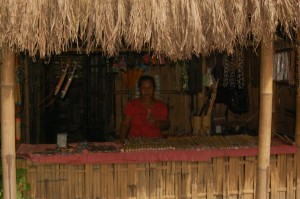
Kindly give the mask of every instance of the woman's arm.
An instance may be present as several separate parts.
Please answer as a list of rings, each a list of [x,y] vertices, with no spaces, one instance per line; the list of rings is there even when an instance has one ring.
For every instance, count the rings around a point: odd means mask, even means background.
[[[152,114],[149,114],[147,117],[148,122],[151,124],[152,124],[157,127],[161,129],[159,130],[168,130],[170,126],[170,122],[168,117],[165,119],[155,119]]]
[[[130,117],[129,117],[125,115],[123,120],[120,126],[120,139],[125,139],[127,137],[129,128],[130,126]]]

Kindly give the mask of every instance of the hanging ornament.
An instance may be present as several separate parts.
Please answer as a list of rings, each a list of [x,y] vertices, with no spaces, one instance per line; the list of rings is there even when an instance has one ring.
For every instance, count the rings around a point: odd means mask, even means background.
[[[151,60],[150,54],[145,54],[143,57],[144,62],[145,64],[149,64],[150,62],[150,58]]]
[[[188,83],[188,76],[187,67],[185,62],[183,62],[182,69],[182,89],[183,91],[187,91],[189,90]]]

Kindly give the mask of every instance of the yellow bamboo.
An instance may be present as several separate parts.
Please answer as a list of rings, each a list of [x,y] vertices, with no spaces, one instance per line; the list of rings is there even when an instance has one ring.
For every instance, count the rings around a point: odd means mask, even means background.
[[[262,43],[261,48],[261,58],[260,81],[260,106],[259,125],[258,148],[258,160],[257,175],[258,177],[256,182],[257,184],[256,194],[257,199],[263,199],[267,198],[267,193],[268,189],[267,184],[267,176],[269,168],[270,154],[271,132],[272,110],[272,97],[273,75],[273,63],[274,51],[273,40],[269,37],[265,37]]]
[[[295,136],[295,140],[297,147],[296,157],[297,171],[296,190],[296,198],[300,198],[300,87],[299,84],[297,89],[296,104],[296,111]],[[297,50],[298,58],[297,62],[298,70],[298,76],[297,78],[299,81],[300,77],[300,73],[299,75],[300,67],[300,47],[298,46]],[[299,28],[298,33],[297,41],[300,42],[300,30]]]
[[[2,80],[1,89],[1,145],[2,153],[3,183],[4,199],[16,199],[16,167],[15,136],[15,111],[14,88],[14,79],[15,57],[14,53],[7,51],[3,50],[2,55],[3,64],[2,67],[1,82]]]

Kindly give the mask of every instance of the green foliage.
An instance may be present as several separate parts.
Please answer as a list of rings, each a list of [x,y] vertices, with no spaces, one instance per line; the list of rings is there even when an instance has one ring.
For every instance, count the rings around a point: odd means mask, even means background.
[[[30,190],[30,185],[26,182],[26,178],[27,170],[22,168],[18,168],[16,171],[16,181],[17,195],[17,199],[23,199],[23,193]],[[4,198],[3,197],[3,178],[2,169],[2,165],[0,165],[0,199]]]

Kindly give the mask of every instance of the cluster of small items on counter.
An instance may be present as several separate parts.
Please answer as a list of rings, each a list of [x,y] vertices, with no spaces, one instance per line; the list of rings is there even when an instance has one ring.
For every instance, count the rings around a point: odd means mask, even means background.
[[[165,139],[161,138],[155,138],[151,139],[145,138],[137,138],[125,140],[125,143],[121,151],[128,152],[135,151],[168,150],[190,150],[188,149],[196,150],[211,149],[216,148],[223,149],[228,148],[226,149],[240,148],[257,147],[257,137],[252,136],[248,135],[234,135],[232,136],[187,136],[169,137]]]
[[[36,152],[35,154],[53,155],[58,154],[76,154],[83,153],[83,151],[87,151],[90,153],[100,153],[123,152],[148,151],[180,150],[194,150],[217,149],[229,149],[250,148],[257,147],[258,139],[256,136],[252,136],[245,134],[240,135],[220,136],[219,135],[207,136],[173,136],[166,138],[136,138],[126,139],[123,144],[118,144],[114,142],[100,143],[87,142],[83,142],[75,144],[68,145],[65,147],[60,147],[58,146],[54,149],[48,149],[42,152]],[[292,144],[287,142],[279,137],[279,139],[272,139],[271,146],[276,146],[284,144]]]

